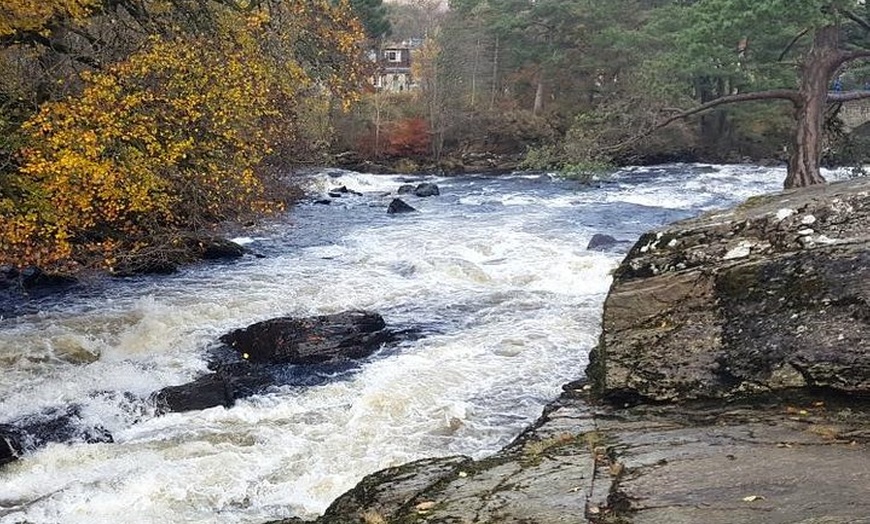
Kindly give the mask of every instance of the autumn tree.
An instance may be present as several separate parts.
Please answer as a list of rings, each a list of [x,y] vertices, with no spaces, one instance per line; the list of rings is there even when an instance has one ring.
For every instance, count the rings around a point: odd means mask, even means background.
[[[356,100],[368,74],[362,51],[363,30],[345,2],[298,0],[155,1],[147,3],[114,0],[95,4],[75,3],[82,11],[39,11],[24,24],[7,25],[4,53],[22,58],[61,55],[79,66],[55,69],[71,76],[60,78],[72,86],[69,95],[35,100],[36,109],[14,130],[19,139],[0,181],[0,262],[70,268],[101,263],[113,270],[120,259],[179,242],[185,231],[203,230],[221,222],[281,207],[267,192],[272,166],[294,161],[315,137],[303,125],[327,96],[344,106]],[[91,37],[99,34],[107,46],[115,33],[138,37],[130,50],[127,42],[104,52]],[[65,47],[42,45],[32,33],[68,43]]]

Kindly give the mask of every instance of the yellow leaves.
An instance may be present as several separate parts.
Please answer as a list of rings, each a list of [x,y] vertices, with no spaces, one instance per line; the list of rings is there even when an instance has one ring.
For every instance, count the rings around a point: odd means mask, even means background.
[[[41,32],[45,37],[44,26],[53,18],[69,18],[75,20],[80,20],[86,17],[92,8],[97,4],[97,0],[3,0],[3,4],[0,8],[0,36],[10,35],[20,31],[30,31]]]

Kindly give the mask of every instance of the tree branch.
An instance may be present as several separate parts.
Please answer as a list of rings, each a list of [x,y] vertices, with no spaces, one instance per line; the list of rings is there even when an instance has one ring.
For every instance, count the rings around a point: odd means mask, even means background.
[[[782,52],[779,57],[777,61],[781,62],[796,43],[810,31],[809,27],[805,29],[795,36]]]
[[[687,110],[680,111],[660,122],[654,124],[647,130],[612,146],[601,148],[601,152],[608,153],[618,151],[649,136],[657,130],[667,126],[674,122],[715,108],[724,105],[754,101],[779,99],[791,101],[795,105],[801,104],[802,100],[799,92],[795,90],[781,89],[728,95],[723,96]]]
[[[753,101],[779,99],[788,100],[796,105],[801,103],[801,98],[799,92],[795,90],[784,89],[742,93],[723,96],[672,116],[657,125],[656,128],[664,127],[675,121],[695,115],[723,105]]]
[[[826,101],[829,103],[839,103],[870,98],[870,90],[858,90],[854,91],[850,91],[838,93],[839,92],[829,92]]]
[[[857,49],[859,50],[847,51],[840,51],[835,61],[835,68],[852,61],[865,58],[870,58],[870,50],[866,49]]]

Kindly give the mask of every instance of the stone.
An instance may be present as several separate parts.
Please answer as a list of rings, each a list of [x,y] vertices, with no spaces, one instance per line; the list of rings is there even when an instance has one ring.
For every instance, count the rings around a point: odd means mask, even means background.
[[[460,456],[438,458],[428,458],[380,471],[367,476],[358,483],[356,487],[336,499],[325,512],[321,520],[337,524],[362,522],[363,515],[375,509],[384,516],[396,514],[411,503],[422,492],[445,479],[457,477],[461,468],[471,462],[471,458]]]
[[[402,184],[397,190],[397,194],[413,194],[415,190],[416,186],[412,184]]]
[[[857,394],[870,394],[870,179],[854,180],[759,197],[731,210],[710,213],[642,236],[616,271],[612,288],[605,302],[603,330],[599,346],[591,353],[588,373],[603,396],[671,401],[699,398],[723,398],[793,387],[819,387]],[[811,235],[805,231],[808,222],[814,226]]]
[[[386,343],[393,340],[394,336],[379,314],[363,311],[350,311],[336,314],[302,318],[283,317],[260,322],[243,329],[236,330],[219,338],[222,342],[232,348],[238,355],[252,363],[287,364],[312,364],[338,360],[363,358],[370,355]]]
[[[29,267],[22,270],[19,275],[20,282],[23,288],[28,290],[41,289],[41,290],[54,289],[62,290],[76,284],[77,280],[73,277],[59,274],[47,273],[36,267]]]
[[[440,189],[436,184],[432,183],[425,182],[417,185],[414,189],[413,194],[418,197],[427,197],[436,196],[440,195]]]
[[[199,246],[201,254],[201,258],[207,260],[228,260],[240,258],[250,252],[247,248],[237,243],[230,240],[219,238],[211,238],[200,241]]]
[[[387,212],[389,214],[396,214],[416,212],[417,210],[399,198],[394,198],[391,202],[388,207]]]
[[[211,373],[198,378],[192,382],[176,386],[171,386],[161,389],[150,398],[156,407],[158,413],[181,412],[206,409],[217,406],[230,407],[234,404],[236,397],[229,380],[218,373]]]
[[[21,453],[20,437],[17,430],[14,426],[6,424],[0,424],[0,466],[18,459]]]
[[[103,443],[113,442],[113,438],[109,431],[99,426],[90,426],[83,423],[79,405],[72,405],[67,407],[51,409],[21,417],[4,424],[0,424],[0,465],[16,460],[23,454],[43,447],[51,443],[66,443],[70,442]]]
[[[630,242],[623,240],[619,240],[612,236],[611,235],[596,233],[591,238],[586,247],[587,250],[592,251],[610,251],[622,247],[625,249]]]

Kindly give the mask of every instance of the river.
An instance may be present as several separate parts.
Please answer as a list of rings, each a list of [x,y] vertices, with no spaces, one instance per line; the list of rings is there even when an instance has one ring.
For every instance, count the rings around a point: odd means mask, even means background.
[[[369,472],[428,456],[460,454],[481,458],[507,444],[559,393],[561,384],[582,376],[588,352],[599,336],[601,307],[614,269],[625,252],[589,252],[585,246],[595,232],[633,241],[645,230],[780,188],[785,170],[750,166],[677,165],[623,170],[588,186],[542,174],[413,178],[438,183],[441,196],[405,199],[420,213],[387,216],[385,208],[398,186],[411,178],[331,171],[312,174],[305,182],[314,196],[341,185],[355,191],[326,206],[304,201],[282,218],[239,239],[264,257],[190,267],[174,275],[98,282],[85,290],[21,304],[16,314],[0,320],[0,424],[48,409],[78,404],[82,425],[106,427],[114,437],[114,443],[52,444],[0,469],[0,523],[253,523],[291,516],[314,517]],[[272,317],[323,314],[359,308],[380,312],[392,327],[418,329],[423,336],[391,347],[311,388],[284,386],[238,402],[234,407],[158,416],[144,398],[162,387],[188,382],[206,371],[205,353],[224,332]]]

